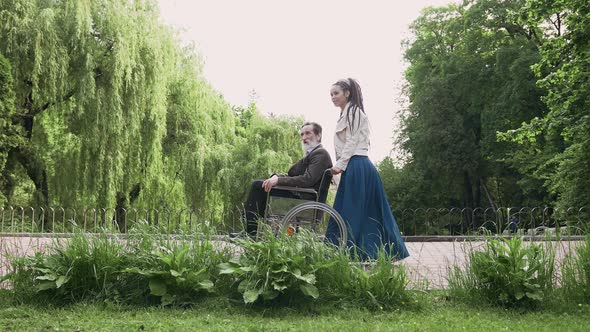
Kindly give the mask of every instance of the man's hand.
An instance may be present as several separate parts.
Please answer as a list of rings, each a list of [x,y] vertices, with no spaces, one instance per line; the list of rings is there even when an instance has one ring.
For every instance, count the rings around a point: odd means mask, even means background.
[[[264,188],[265,192],[269,192],[272,188],[272,187],[277,185],[278,183],[278,176],[274,175],[272,177],[267,179],[263,182],[262,187]]]
[[[341,173],[343,171],[339,168],[334,166],[334,168],[333,166],[330,170],[332,175],[336,175]]]

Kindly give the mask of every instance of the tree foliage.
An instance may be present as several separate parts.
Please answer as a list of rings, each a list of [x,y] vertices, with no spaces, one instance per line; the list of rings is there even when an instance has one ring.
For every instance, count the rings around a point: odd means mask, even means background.
[[[541,90],[535,86],[533,74],[529,66],[538,60],[537,46],[532,34],[524,26],[518,25],[513,13],[522,1],[466,1],[460,5],[426,9],[411,27],[416,38],[406,48],[406,58],[410,64],[406,74],[410,104],[405,116],[403,133],[407,140],[402,144],[412,157],[412,167],[417,167],[424,176],[422,181],[429,192],[434,193],[428,203],[434,206],[444,205],[473,207],[484,205],[496,205],[516,200],[525,201],[522,190],[515,190],[514,184],[524,176],[500,163],[512,147],[506,142],[497,142],[496,131],[510,129],[535,115],[542,114],[544,108],[540,101]]]
[[[14,98],[13,83],[10,62],[0,53],[0,174],[4,174],[6,167],[5,168],[8,155],[8,151],[22,144],[23,137],[18,127],[12,124],[12,119],[15,115]],[[12,185],[7,182],[13,179],[3,177],[0,180],[0,188],[4,188]],[[0,191],[0,205],[3,205],[7,200],[5,193]]]
[[[270,119],[260,116],[253,105],[249,109],[252,120],[247,123],[203,77],[199,58],[193,47],[182,47],[174,32],[160,22],[157,4],[152,0],[65,1],[13,0],[0,2],[0,51],[11,63],[11,84],[2,59],[2,107],[14,106],[14,113],[2,112],[2,125],[10,125],[22,133],[23,140],[0,141],[6,161],[1,189],[9,203],[15,187],[15,169],[23,168],[36,189],[31,204],[40,205],[158,208],[190,208],[209,213],[223,213],[241,203],[246,188],[245,179],[267,176],[270,170],[284,169],[300,153],[296,139],[298,119]],[[14,94],[4,93],[6,88],[12,87]]]
[[[429,206],[516,206],[558,203],[562,206],[582,206],[590,204],[589,194],[583,191],[590,176],[587,172],[589,127],[588,44],[588,3],[584,1],[512,0],[467,0],[459,4],[425,9],[411,26],[415,38],[407,42],[405,55],[409,65],[406,75],[409,105],[404,115],[400,145],[410,156],[409,161],[399,172],[413,175],[399,178],[399,184],[392,191],[405,190],[409,185],[418,187],[422,204]]]
[[[541,60],[533,66],[538,81],[538,85],[546,90],[543,100],[549,109],[543,114],[505,136],[517,141],[525,137],[531,138],[523,144],[541,145],[540,149],[552,151],[550,157],[541,160],[541,174],[545,180],[545,184],[555,196],[558,206],[565,208],[576,206],[590,206],[590,200],[590,118],[590,2],[582,0],[566,0],[560,1],[538,0],[529,0],[526,7],[522,12],[523,20],[531,25],[541,27],[544,38],[540,50]]]

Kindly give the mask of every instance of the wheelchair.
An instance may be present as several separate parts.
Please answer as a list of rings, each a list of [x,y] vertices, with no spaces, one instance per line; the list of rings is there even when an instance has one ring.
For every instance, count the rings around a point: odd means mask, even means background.
[[[338,226],[339,232],[340,246],[345,246],[347,242],[347,230],[345,222],[338,212],[326,203],[330,185],[332,180],[332,176],[330,169],[324,170],[318,192],[313,188],[304,188],[284,186],[275,186],[267,193],[267,205],[265,211],[265,220],[270,224],[272,228],[279,232],[286,232],[290,235],[303,229],[316,233],[320,236],[324,236],[330,218],[331,216]],[[279,191],[287,192],[291,193],[292,198],[286,198],[279,194]]]

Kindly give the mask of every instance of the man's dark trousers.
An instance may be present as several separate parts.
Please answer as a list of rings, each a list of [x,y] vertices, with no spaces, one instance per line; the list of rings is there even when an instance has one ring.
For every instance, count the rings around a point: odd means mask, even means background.
[[[252,182],[252,184],[245,205],[246,231],[251,236],[255,237],[257,232],[257,224],[259,218],[264,218],[267,201],[267,193],[262,186],[264,180],[260,179]],[[273,197],[278,197],[298,199],[314,199],[313,195],[309,194],[301,194],[279,189],[273,189],[272,192]]]

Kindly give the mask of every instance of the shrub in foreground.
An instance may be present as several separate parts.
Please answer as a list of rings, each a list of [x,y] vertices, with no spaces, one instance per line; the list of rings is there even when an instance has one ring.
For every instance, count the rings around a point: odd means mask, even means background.
[[[451,271],[449,278],[450,295],[457,299],[474,302],[480,301],[507,306],[517,306],[528,307],[540,305],[547,296],[553,290],[554,278],[554,265],[555,255],[550,242],[544,245],[531,242],[524,246],[523,237],[513,237],[512,239],[494,238],[489,237],[484,241],[483,250],[472,250],[468,255],[469,260],[465,269],[454,267]]]
[[[234,277],[235,290],[240,293],[245,303],[264,302],[279,300],[291,301],[303,297],[318,299],[320,295],[316,283],[316,276],[317,272],[334,264],[332,258],[338,254],[336,248],[319,240],[316,235],[308,232],[304,229],[290,236],[286,234],[275,236],[267,229],[259,240],[243,239],[236,241],[243,250],[241,255],[219,265],[220,274],[226,274]]]
[[[147,304],[151,303],[172,304],[192,304],[204,295],[214,290],[214,284],[217,280],[216,266],[232,257],[228,249],[216,250],[207,238],[201,239],[185,236],[174,238],[143,232],[129,235],[128,239],[111,238],[105,234],[95,235],[77,233],[70,239],[54,243],[46,253],[37,252],[33,257],[17,257],[12,259],[11,272],[2,278],[10,283],[14,297],[19,302],[49,302],[58,304],[71,303],[82,301],[96,301],[107,300],[124,303]]]
[[[76,234],[70,239],[55,243],[46,253],[39,253],[31,257],[12,258],[12,272],[2,278],[8,283],[17,302],[66,304],[84,301],[111,301],[116,303],[176,305],[182,306],[195,304],[205,297],[240,296],[243,302],[264,305],[315,303],[338,303],[385,309],[406,305],[411,301],[410,293],[406,288],[408,281],[403,267],[393,264],[391,257],[382,250],[377,261],[360,263],[351,252],[326,243],[315,234],[302,230],[290,236],[285,234],[274,236],[270,230],[258,241],[239,239],[232,245],[225,243],[214,243],[205,235],[177,236],[157,235],[157,230],[141,231],[129,233],[126,239],[112,238],[106,235]],[[235,245],[242,251],[239,256],[234,255]]]

